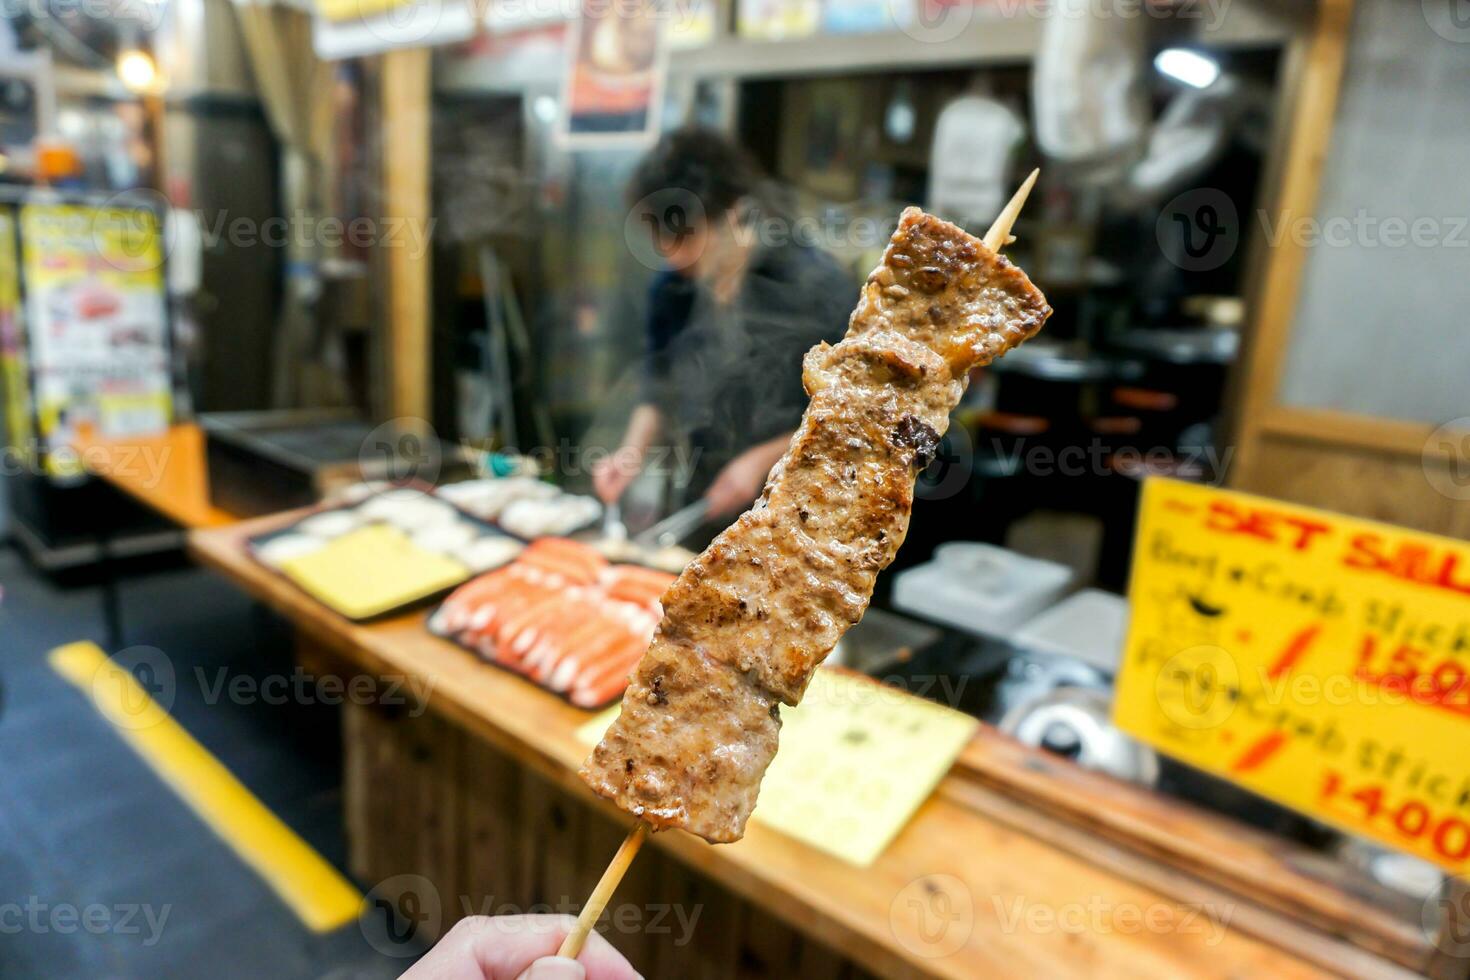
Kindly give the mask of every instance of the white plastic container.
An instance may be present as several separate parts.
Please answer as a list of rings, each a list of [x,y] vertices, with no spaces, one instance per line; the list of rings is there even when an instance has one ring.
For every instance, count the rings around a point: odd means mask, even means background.
[[[1110,677],[1115,676],[1122,657],[1129,606],[1127,600],[1120,596],[1097,589],[1084,589],[1046,610],[1016,631],[1011,640],[1016,647],[1028,653],[1076,660],[1093,667]]]
[[[901,572],[895,579],[893,603],[902,610],[976,635],[1007,639],[1020,626],[1067,593],[1075,577],[1071,569],[1057,563],[1030,558],[1004,548],[976,542],[952,542],[939,546],[932,561]]]

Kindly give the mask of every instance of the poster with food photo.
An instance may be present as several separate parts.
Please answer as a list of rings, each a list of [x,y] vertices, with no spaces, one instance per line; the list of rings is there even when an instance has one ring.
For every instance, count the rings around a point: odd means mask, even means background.
[[[564,84],[561,135],[568,146],[598,146],[609,142],[634,143],[651,141],[657,134],[659,110],[667,64],[663,33],[666,6],[658,0],[583,0],[579,19],[571,26],[569,38],[569,62]]]
[[[144,208],[28,203],[20,211],[26,335],[25,344],[34,385],[32,394],[39,435],[48,449],[73,441],[83,425],[109,437],[159,432],[169,424],[172,408],[168,321],[163,285],[164,243],[159,216]]]

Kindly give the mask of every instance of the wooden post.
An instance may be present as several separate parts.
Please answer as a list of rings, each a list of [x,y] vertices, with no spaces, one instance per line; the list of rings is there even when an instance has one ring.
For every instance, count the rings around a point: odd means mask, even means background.
[[[414,243],[426,241],[430,212],[429,191],[430,117],[430,52],[426,49],[396,49],[384,53],[381,74],[381,124],[384,227],[378,230],[384,241],[387,324],[385,349],[389,384],[388,406],[391,416],[430,419],[430,255],[417,253]],[[398,234],[388,237],[393,225],[399,225]]]
[[[1297,43],[1301,47],[1294,68],[1296,93],[1274,205],[1276,215],[1315,216],[1321,175],[1329,153],[1352,24],[1353,0],[1323,0],[1308,35]],[[1250,304],[1253,309],[1247,349],[1237,368],[1242,377],[1236,414],[1236,453],[1230,485],[1249,490],[1261,439],[1263,420],[1275,407],[1307,252],[1288,237],[1262,262],[1261,281],[1253,285]]]

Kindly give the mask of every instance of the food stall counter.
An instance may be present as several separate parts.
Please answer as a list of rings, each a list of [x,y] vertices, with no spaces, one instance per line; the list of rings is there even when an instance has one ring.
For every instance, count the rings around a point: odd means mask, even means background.
[[[848,975],[975,977],[980,976],[1202,977],[1328,975],[1328,971],[1231,925],[1226,905],[1212,909],[1184,903],[977,810],[972,783],[951,772],[871,867],[855,867],[757,823],[739,843],[714,847],[676,830],[651,838],[664,869],[650,862],[647,881],[630,885],[624,900],[689,904],[709,916],[684,946],[663,934],[628,936],[615,926],[608,935],[649,975],[736,975],[754,963],[785,968],[817,958]],[[351,870],[365,885],[408,876],[431,882],[442,908],[438,932],[469,911],[581,900],[626,829],[627,817],[589,792],[576,773],[589,749],[576,733],[593,716],[429,633],[422,610],[356,625],[320,605],[247,555],[245,540],[298,518],[291,513],[190,533],[191,554],[294,623],[307,668],[396,679],[406,691],[428,691],[423,714],[348,703],[344,708],[346,813]]]

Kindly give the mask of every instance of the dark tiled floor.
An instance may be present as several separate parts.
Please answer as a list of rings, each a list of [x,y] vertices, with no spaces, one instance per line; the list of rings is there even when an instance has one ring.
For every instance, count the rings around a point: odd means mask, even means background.
[[[44,657],[55,646],[87,638],[102,643],[100,589],[94,585],[61,586],[35,573],[14,551],[0,548],[0,685],[0,978],[394,978],[408,963],[375,952],[356,923],[328,935],[311,934],[259,879],[151,773],[76,690],[52,673]],[[290,674],[292,666],[289,630],[222,581],[188,565],[130,569],[121,586],[127,646],[116,657],[128,665],[165,656],[175,673],[173,715],[270,808],[333,864],[343,867],[338,720],[332,707],[210,701],[207,688],[218,676]],[[72,924],[64,916],[94,906],[90,925]]]

